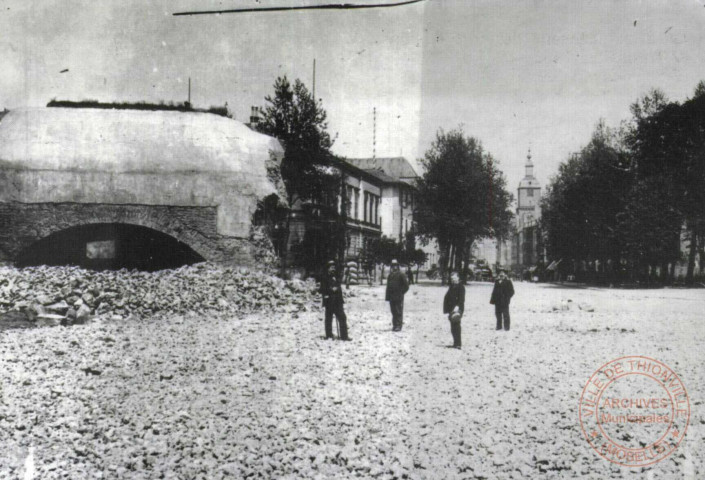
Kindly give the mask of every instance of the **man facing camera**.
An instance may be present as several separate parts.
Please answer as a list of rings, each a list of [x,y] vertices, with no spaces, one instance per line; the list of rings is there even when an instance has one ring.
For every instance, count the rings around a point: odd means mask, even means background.
[[[391,263],[391,272],[387,279],[386,295],[385,298],[389,302],[392,315],[393,331],[397,332],[401,331],[403,323],[403,312],[404,294],[409,290],[409,285],[406,276],[400,270],[398,262],[394,259]]]
[[[505,331],[510,331],[510,318],[509,309],[510,301],[514,294],[514,290],[512,282],[508,278],[505,271],[501,270],[498,279],[495,283],[491,296],[490,304],[495,305],[495,313],[497,321],[496,330],[502,330],[503,327]]]

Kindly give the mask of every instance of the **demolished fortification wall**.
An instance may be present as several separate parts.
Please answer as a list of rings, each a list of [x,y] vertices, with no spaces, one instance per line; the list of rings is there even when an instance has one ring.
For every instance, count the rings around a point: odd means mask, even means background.
[[[273,170],[277,170],[284,152],[276,139],[254,132],[240,122],[207,113],[57,108],[11,110],[0,123],[0,261],[13,261],[21,251],[40,239],[67,228],[95,223],[126,223],[152,228],[187,244],[205,259],[219,263],[252,264],[254,256],[248,238],[251,231],[251,219],[259,201],[270,195],[280,195],[283,188]]]

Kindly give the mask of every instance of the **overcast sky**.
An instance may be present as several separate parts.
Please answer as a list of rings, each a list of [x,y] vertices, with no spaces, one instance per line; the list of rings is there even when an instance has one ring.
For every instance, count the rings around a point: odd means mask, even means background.
[[[227,104],[238,120],[247,120],[251,105],[262,105],[278,74],[301,79],[311,88],[313,58],[317,62],[316,91],[328,113],[330,131],[338,136],[333,150],[344,156],[371,156],[373,147],[373,107],[377,108],[376,155],[421,157],[438,131],[462,125],[467,134],[477,136],[502,165],[513,191],[522,176],[527,149],[532,149],[537,177],[545,184],[568,154],[585,144],[600,117],[613,126],[629,116],[629,104],[653,87],[662,88],[671,99],[682,100],[691,94],[699,80],[705,79],[705,0],[619,1],[516,1],[432,0],[408,6],[372,10],[173,16],[178,11],[279,5],[332,3],[327,0],[290,1],[276,0],[169,1],[0,0],[0,107],[43,106],[52,98],[78,100],[87,98],[105,101],[186,101],[188,77],[192,78],[192,102],[196,107]]]

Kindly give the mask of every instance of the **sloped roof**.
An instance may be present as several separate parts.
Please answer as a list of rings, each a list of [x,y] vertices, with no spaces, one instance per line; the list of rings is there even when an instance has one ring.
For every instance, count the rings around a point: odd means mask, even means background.
[[[206,113],[162,111],[114,110],[82,108],[30,108],[9,111],[0,123],[0,166],[31,170],[97,171],[115,173],[140,172],[246,172],[251,161],[267,161],[271,152],[283,156],[283,149],[276,139],[253,131],[243,124],[234,120]]]
[[[406,180],[413,179],[419,176],[410,162],[405,157],[386,157],[384,158],[357,158],[347,159],[348,162],[364,170],[381,170],[386,174],[397,179]]]
[[[387,183],[397,183],[402,181],[398,179],[390,176],[386,174],[381,170],[377,169],[365,169],[364,171],[368,173],[374,177],[382,182]]]

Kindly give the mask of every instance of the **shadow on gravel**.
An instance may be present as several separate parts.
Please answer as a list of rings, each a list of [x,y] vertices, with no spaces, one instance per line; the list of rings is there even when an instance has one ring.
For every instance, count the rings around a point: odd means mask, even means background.
[[[549,288],[558,289],[570,289],[568,290],[582,289],[595,288],[585,284],[567,284],[547,283],[543,284]],[[602,288],[607,288],[606,286]]]
[[[662,289],[665,287],[661,285],[645,285],[629,284],[607,285],[592,284],[560,283],[538,283],[549,288],[558,289],[574,290],[581,289],[606,290],[649,290]]]
[[[33,328],[37,326],[35,322],[31,321],[29,317],[25,313],[17,311],[9,311],[9,312],[0,314],[0,332],[12,329],[22,329]]]
[[[679,284],[671,285],[649,284],[626,283],[609,285],[591,284],[561,283],[539,283],[549,288],[564,289],[590,289],[613,290],[652,290],[673,289],[677,290],[700,289],[705,288],[705,284],[699,283],[689,286]],[[516,282],[515,285],[517,284],[521,285],[522,282]]]

